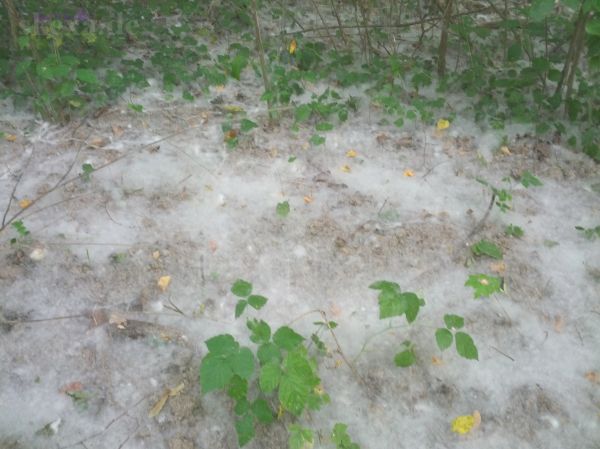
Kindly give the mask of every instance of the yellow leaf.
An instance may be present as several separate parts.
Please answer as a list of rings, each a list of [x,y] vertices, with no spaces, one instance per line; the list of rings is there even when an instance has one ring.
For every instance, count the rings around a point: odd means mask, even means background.
[[[349,165],[345,165],[341,167],[341,171],[345,172],[346,173],[350,173],[351,171],[351,167]]]
[[[5,140],[6,140],[10,142],[15,142],[17,140],[17,136],[13,134],[7,134],[4,136]]]
[[[414,177],[414,172],[410,169],[405,169],[404,172],[404,176],[407,177]]]
[[[464,416],[459,416],[452,421],[452,431],[459,434],[466,434],[470,432],[473,428],[475,424],[475,419],[473,415],[462,415]]]
[[[279,404],[279,406],[277,414],[277,419],[281,419],[285,412],[285,411],[282,404]]]
[[[178,395],[184,389],[185,385],[183,382],[176,387],[172,389],[169,389],[169,395],[170,397],[174,397]]]
[[[214,87],[215,91],[219,93],[224,92],[225,88],[225,86],[223,85],[217,85]]]
[[[158,281],[157,285],[162,292],[166,291],[171,281],[171,276],[165,275],[167,276],[162,276]]]
[[[346,156],[350,158],[354,158],[357,157],[358,153],[353,149],[350,150],[346,152]]]
[[[18,204],[22,209],[26,209],[28,207],[32,204],[32,200],[28,199],[21,199]]]
[[[309,204],[313,202],[313,199],[312,195],[307,195],[303,197],[303,199],[305,204]]]
[[[148,413],[148,417],[151,418],[156,417],[162,410],[168,399],[170,395],[170,391],[169,389],[165,389],[165,390],[159,399]]]
[[[439,119],[437,123],[437,130],[442,130],[446,129],[450,126],[450,122],[448,120],[444,119]]]
[[[227,112],[233,113],[237,113],[244,112],[244,110],[242,107],[234,105],[225,105],[221,108]]]
[[[442,359],[435,356],[432,356],[432,364],[435,366],[440,366],[444,363]]]
[[[589,381],[596,384],[600,384],[600,373],[596,371],[590,371],[586,373],[585,374],[585,378]]]
[[[297,41],[294,39],[292,39],[289,45],[288,50],[291,55],[294,55],[296,51],[297,47]]]
[[[500,152],[503,154],[507,156],[511,155],[511,151],[510,150],[507,146],[504,145],[500,147]]]
[[[320,384],[315,387],[314,386],[313,392],[317,395],[319,396],[323,396],[325,393],[324,387]]]

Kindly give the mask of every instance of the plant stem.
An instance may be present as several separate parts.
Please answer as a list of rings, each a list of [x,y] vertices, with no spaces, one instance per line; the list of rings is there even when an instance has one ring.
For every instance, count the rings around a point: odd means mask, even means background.
[[[259,58],[263,83],[266,92],[270,92],[271,89],[266,64],[262,39],[258,14],[257,0],[252,0],[252,12],[255,30],[256,46],[257,51],[259,55]],[[272,107],[272,101],[268,98],[267,103],[269,111],[271,111]],[[273,118],[272,114],[273,113],[269,112],[269,121]]]

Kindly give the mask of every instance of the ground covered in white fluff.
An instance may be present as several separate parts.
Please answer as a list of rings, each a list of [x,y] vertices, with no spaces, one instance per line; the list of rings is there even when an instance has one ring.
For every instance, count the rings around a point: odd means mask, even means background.
[[[293,133],[289,119],[270,126],[258,99],[260,88],[249,83],[228,86],[190,105],[164,101],[149,93],[134,102],[144,104],[145,112],[138,115],[122,104],[93,119],[63,127],[47,126],[3,107],[2,130],[17,137],[0,143],[0,190],[3,211],[19,178],[7,219],[20,211],[19,202],[47,194],[20,215],[30,235],[20,238],[11,225],[0,234],[0,448],[91,448],[220,449],[237,447],[232,404],[223,393],[200,394],[197,369],[206,350],[204,339],[228,332],[250,345],[244,319],[234,320],[235,297],[229,292],[233,280],[245,278],[270,301],[257,315],[275,327],[288,323],[306,336],[313,332],[321,310],[338,323],[335,333],[343,354],[360,378],[353,374],[330,335],[321,335],[330,352],[320,360],[320,373],[332,403],[301,422],[326,436],[335,422],[346,422],[350,434],[362,448],[599,448],[600,440],[600,242],[588,240],[575,226],[592,228],[600,224],[600,173],[592,160],[513,129],[502,152],[501,134],[481,134],[470,123],[457,121],[444,131],[420,124],[400,131],[379,121],[379,111],[370,106],[326,135],[326,144],[313,148],[308,128]],[[421,295],[427,303],[412,326],[402,319],[379,321],[376,293],[367,286],[383,278]],[[447,313],[462,315],[479,351],[479,362],[462,359],[452,349],[440,353],[433,335]],[[238,148],[231,150],[223,143],[223,104],[240,106],[260,127],[240,137]],[[465,280],[474,272],[503,276],[505,292],[476,300]],[[512,209],[504,214],[494,207],[479,229],[491,196],[477,176],[513,193]],[[276,424],[247,446],[253,448],[284,448],[287,444],[284,426]],[[485,258],[471,259],[469,245],[485,237],[503,249],[503,263]],[[417,364],[398,369],[392,359],[407,338],[416,344]],[[482,423],[464,436],[451,431],[452,419],[478,411]],[[183,384],[183,391],[169,399],[155,418],[147,415],[166,389]],[[515,180],[527,169],[544,183],[528,190]],[[524,228],[521,239],[504,235],[508,223]],[[285,219],[276,213],[276,204],[288,200],[291,210]],[[78,176],[86,162],[99,169],[86,178]],[[162,276],[170,276],[170,284],[161,290],[157,284]],[[314,447],[331,447],[324,436]],[[72,165],[65,184],[53,190]]]

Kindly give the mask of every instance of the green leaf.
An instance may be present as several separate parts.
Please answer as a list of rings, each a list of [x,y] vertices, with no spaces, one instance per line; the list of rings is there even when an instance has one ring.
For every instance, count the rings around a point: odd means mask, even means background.
[[[239,376],[244,379],[249,379],[252,375],[254,371],[254,357],[252,352],[249,348],[241,348],[239,352],[231,357],[231,367],[233,372]]]
[[[76,71],[76,78],[84,83],[94,85],[98,84],[99,82],[94,71],[89,69],[79,69],[77,70]]]
[[[391,289],[386,289],[381,291],[378,298],[380,311],[379,318],[383,319],[401,315],[405,313],[408,307],[408,304],[406,300],[402,295]]]
[[[129,103],[128,106],[131,109],[135,112],[140,113],[142,113],[144,108],[143,109],[143,105],[139,104]]]
[[[238,400],[235,405],[234,409],[235,413],[239,416],[244,415],[249,412],[250,406],[250,405],[246,397],[243,397]]]
[[[471,286],[474,290],[474,298],[484,297],[488,297],[494,293],[498,292],[502,290],[502,279],[497,277],[489,276],[482,274],[477,274],[473,275],[470,275],[464,286]]]
[[[268,342],[270,343],[265,343],[260,346],[257,351],[257,357],[262,365],[263,365],[273,360],[280,362],[281,356],[280,350],[274,343]]]
[[[235,422],[235,426],[238,437],[238,443],[240,447],[244,446],[254,438],[255,434],[253,419],[252,415],[247,414]]]
[[[317,146],[321,145],[325,143],[325,138],[319,135],[315,134],[310,138],[310,141],[313,145]]]
[[[402,345],[405,349],[397,354],[394,358],[394,363],[398,366],[403,367],[401,368],[406,368],[414,364],[417,360],[413,346],[411,342],[407,340]]]
[[[222,389],[227,386],[234,374],[227,361],[227,360],[222,357],[213,354],[209,354],[202,359],[200,370],[200,383],[203,393],[207,393],[214,390]]]
[[[303,122],[309,119],[312,113],[312,109],[309,104],[305,104],[298,106],[295,110],[295,118],[297,122]]]
[[[242,379],[239,375],[234,375],[230,381],[227,393],[232,398],[239,401],[240,400],[246,398],[248,387],[248,383],[246,379]]]
[[[288,445],[289,449],[312,449],[314,442],[313,432],[309,429],[303,428],[296,424],[291,424],[289,427],[289,434]]]
[[[278,398],[284,408],[294,415],[296,416],[300,416],[306,405],[309,393],[305,380],[301,377],[297,375],[288,375],[282,377],[279,386],[279,391]]]
[[[502,259],[503,255],[502,250],[492,242],[485,240],[481,240],[471,247],[471,251],[475,256],[479,256],[486,255],[495,259]]]
[[[247,321],[247,327],[250,329],[252,333],[250,337],[251,341],[257,344],[265,344],[269,342],[271,334],[271,330],[269,325],[263,320],[259,320],[253,319]]]
[[[248,61],[247,56],[241,54],[237,54],[231,61],[231,75],[235,80],[240,80],[242,70],[247,66]]]
[[[507,51],[507,55],[508,61],[513,62],[517,61],[521,58],[522,52],[522,47],[520,43],[516,42],[509,47]]]
[[[511,236],[518,238],[523,237],[524,233],[523,229],[518,226],[511,224],[507,226],[505,230],[505,234]]]
[[[209,351],[214,355],[228,355],[238,351],[239,345],[235,340],[233,336],[229,334],[221,334],[204,341]]]
[[[447,328],[450,329],[461,329],[464,325],[464,318],[460,316],[452,314],[446,314],[444,317],[444,322]]]
[[[406,304],[406,309],[405,314],[408,324],[412,323],[416,318],[423,300],[418,297],[415,293],[410,292],[406,292],[401,294],[401,298],[402,297]]]
[[[453,340],[453,336],[451,332],[447,329],[443,328],[438,328],[435,333],[436,342],[440,350],[444,350],[448,348],[452,344]]]
[[[188,91],[184,91],[182,94],[182,98],[187,101],[194,101],[195,99],[195,97]]]
[[[329,131],[333,129],[333,125],[330,123],[325,122],[321,122],[316,125],[316,130],[319,131]]]
[[[277,203],[276,210],[277,215],[283,218],[287,217],[290,211],[290,206],[288,201]]]
[[[331,435],[331,441],[335,444],[337,449],[360,449],[359,445],[353,442],[347,432],[347,425],[340,423],[336,423],[333,428]]]
[[[284,349],[290,351],[294,349],[304,341],[304,337],[298,334],[292,329],[286,326],[282,326],[277,330],[273,336],[273,341],[279,348]]]
[[[470,335],[463,332],[457,332],[455,335],[457,353],[464,358],[474,360],[478,360],[478,351]]]
[[[235,310],[235,317],[236,319],[242,315],[248,303],[246,300],[239,300],[236,305]]]
[[[401,292],[400,287],[397,283],[383,280],[382,280],[372,283],[369,287],[370,289],[381,290],[385,290],[389,289],[395,292],[399,293]]]
[[[242,119],[240,123],[240,130],[245,133],[255,128],[259,126],[254,122],[250,120],[246,119]]]
[[[252,292],[253,287],[251,283],[244,280],[238,279],[233,284],[231,288],[231,292],[235,295],[239,297],[243,297],[244,298],[249,296]]]
[[[252,307],[257,310],[260,310],[266,303],[268,301],[266,297],[259,295],[252,295],[247,298],[248,304]]]
[[[527,188],[531,186],[543,186],[542,182],[528,171],[524,171],[521,176],[521,180],[520,181],[523,186]]]
[[[596,36],[600,36],[600,18],[594,18],[596,19],[589,20],[586,25],[586,32],[591,35]]]
[[[529,10],[529,16],[533,22],[539,22],[546,18],[553,10],[554,6],[554,0],[533,0],[533,1]]]
[[[271,362],[267,363],[261,368],[259,376],[259,385],[261,390],[265,393],[269,393],[276,389],[279,384],[281,377],[281,369],[279,364],[276,360]]]
[[[266,424],[272,423],[274,419],[274,415],[272,410],[268,404],[264,399],[259,398],[255,400],[251,407],[252,412],[259,422]]]

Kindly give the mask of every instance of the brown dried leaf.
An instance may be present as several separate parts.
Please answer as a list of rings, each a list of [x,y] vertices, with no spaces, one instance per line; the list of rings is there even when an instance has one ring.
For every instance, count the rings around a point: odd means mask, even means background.
[[[595,384],[600,384],[600,373],[597,371],[590,371],[586,373],[585,373],[584,377],[589,381]]]
[[[162,395],[149,412],[148,415],[149,418],[153,418],[159,415],[167,401],[170,395],[170,389],[166,388],[168,389],[165,389]]]
[[[560,315],[556,315],[554,318],[554,329],[557,333],[561,333],[564,329],[565,323],[564,317]]]
[[[502,261],[498,262],[494,262],[490,263],[490,270],[495,273],[501,274],[505,272],[506,271],[506,267],[505,262]]]
[[[122,136],[124,132],[124,129],[120,126],[116,125],[112,125],[112,131],[114,136],[117,137],[117,138]]]
[[[160,277],[157,283],[158,288],[164,293],[170,284],[171,280],[171,276],[168,275]]]

